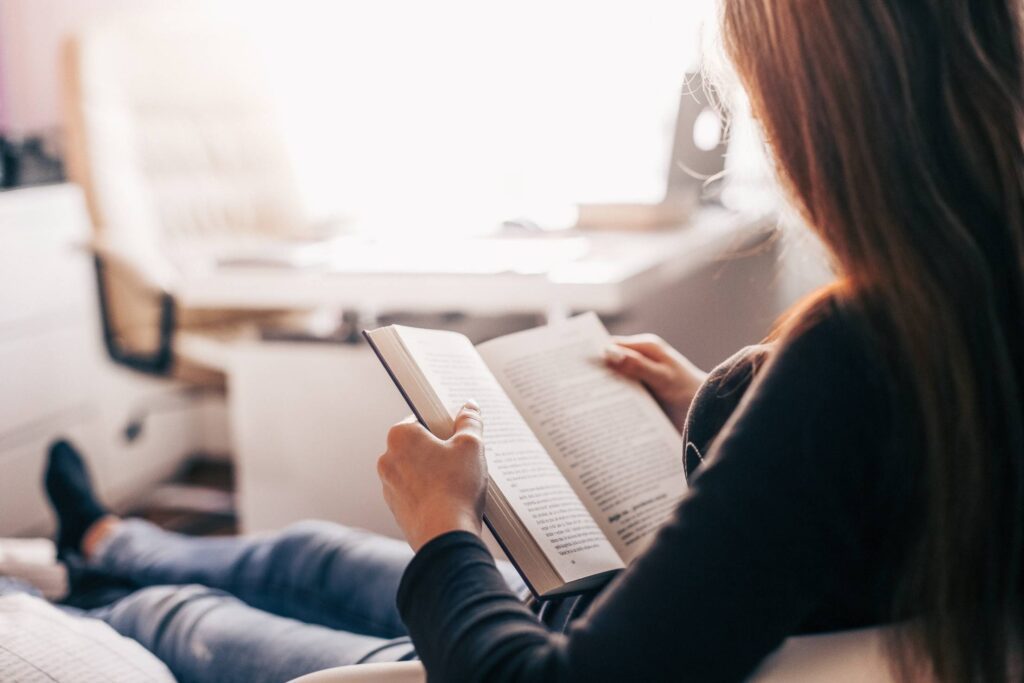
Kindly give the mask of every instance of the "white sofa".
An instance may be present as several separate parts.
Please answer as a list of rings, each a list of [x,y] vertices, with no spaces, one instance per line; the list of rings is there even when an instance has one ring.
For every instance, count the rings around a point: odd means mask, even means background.
[[[751,683],[858,683],[895,683],[897,679],[890,668],[885,646],[886,629],[876,628],[828,634],[790,638],[774,653],[765,660],[751,678]],[[422,683],[426,680],[425,671],[418,661],[342,667],[316,672],[297,679],[291,683]]]

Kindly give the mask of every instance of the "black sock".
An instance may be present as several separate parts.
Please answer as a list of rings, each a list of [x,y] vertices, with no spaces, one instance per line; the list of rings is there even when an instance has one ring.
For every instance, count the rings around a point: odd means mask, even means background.
[[[79,454],[68,442],[61,440],[51,445],[45,477],[45,488],[58,520],[57,548],[61,554],[69,550],[80,552],[82,539],[86,531],[99,519],[109,513],[95,496],[86,466]]]

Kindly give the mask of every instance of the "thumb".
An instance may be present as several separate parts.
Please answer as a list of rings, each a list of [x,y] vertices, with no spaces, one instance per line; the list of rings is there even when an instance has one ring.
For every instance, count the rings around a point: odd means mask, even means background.
[[[453,439],[470,439],[478,441],[482,443],[483,431],[483,423],[480,409],[475,401],[470,400],[461,408],[455,417]]]
[[[615,344],[609,346],[605,351],[605,361],[614,370],[630,378],[638,380],[646,384],[653,389],[657,389],[671,381],[670,371],[662,364],[630,348]]]

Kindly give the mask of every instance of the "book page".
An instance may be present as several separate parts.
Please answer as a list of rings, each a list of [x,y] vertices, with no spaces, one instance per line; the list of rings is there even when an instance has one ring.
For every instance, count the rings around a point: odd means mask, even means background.
[[[468,399],[475,400],[480,406],[484,424],[484,442],[489,475],[565,581],[569,582],[594,574],[622,568],[623,563],[612,545],[501,387],[467,338],[455,333],[395,326],[408,352],[453,417]]]
[[[560,324],[513,334],[482,344],[478,350],[506,392],[626,562],[630,561],[644,549],[656,530],[668,519],[686,491],[680,435],[654,400],[639,383],[622,378],[605,366],[602,353],[611,338],[595,314],[585,314]]]

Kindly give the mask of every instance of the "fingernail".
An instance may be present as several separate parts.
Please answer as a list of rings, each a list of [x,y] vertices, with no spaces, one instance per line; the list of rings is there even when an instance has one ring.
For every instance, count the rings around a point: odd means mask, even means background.
[[[465,402],[464,407],[478,412],[482,412],[477,402],[472,399],[470,399]]]
[[[621,362],[625,357],[625,355],[621,349],[615,345],[607,345],[604,350],[604,356],[607,361],[614,364]]]

